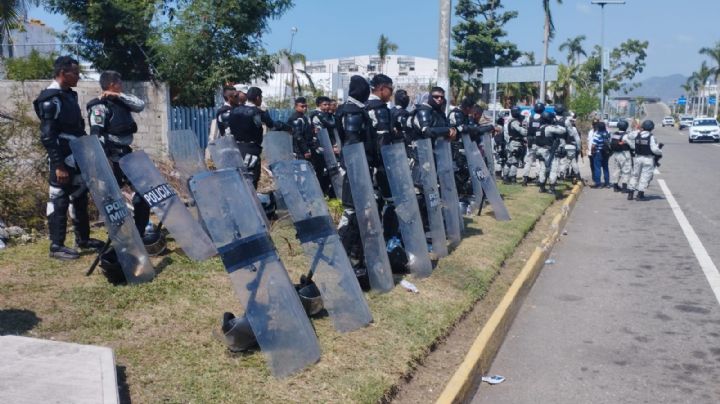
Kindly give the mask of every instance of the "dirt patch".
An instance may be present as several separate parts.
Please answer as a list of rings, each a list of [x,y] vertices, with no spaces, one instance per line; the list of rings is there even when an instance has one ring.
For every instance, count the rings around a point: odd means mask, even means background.
[[[518,246],[513,254],[503,265],[491,285],[486,295],[476,303],[474,308],[454,328],[450,334],[442,342],[438,343],[417,368],[415,374],[398,387],[397,395],[392,399],[393,403],[435,402],[465,357],[475,339],[536,247],[548,233],[552,220],[562,209],[561,199],[547,209],[545,213]]]

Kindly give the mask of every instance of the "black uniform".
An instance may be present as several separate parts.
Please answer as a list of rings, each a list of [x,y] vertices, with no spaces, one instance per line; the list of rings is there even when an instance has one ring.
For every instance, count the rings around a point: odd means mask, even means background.
[[[122,98],[114,97],[106,97],[102,99],[96,98],[88,102],[87,106],[90,134],[98,136],[103,144],[104,149],[112,168],[114,176],[120,187],[131,185],[120,168],[119,161],[122,157],[132,152],[130,145],[133,140],[133,136],[137,131],[137,126],[132,115],[133,107],[136,113],[143,109],[144,103],[140,107],[127,105]],[[150,207],[137,191],[132,198],[134,221],[140,235],[143,236],[150,217]]]
[[[335,126],[334,117],[332,118],[326,113],[316,109],[310,113],[310,118],[311,130],[309,136],[309,144],[311,155],[310,161],[315,169],[317,177],[324,195],[328,196],[334,196],[334,193],[331,195],[331,184],[330,175],[328,171],[318,137],[319,130],[326,129],[328,132],[328,136],[332,145],[335,144],[334,134]]]
[[[88,192],[82,182],[79,169],[74,161],[69,144],[70,140],[85,135],[84,122],[78,102],[77,93],[71,89],[61,89],[57,83],[42,91],[33,104],[36,113],[40,121],[41,141],[48,153],[49,169],[49,198],[47,206],[47,212],[49,236],[53,246],[64,246],[67,228],[67,214],[71,201],[74,209],[73,222],[76,242],[82,244],[88,241],[90,234],[88,212]],[[66,168],[69,174],[69,178],[67,184],[59,184],[56,175],[56,168],[63,166]]]
[[[270,117],[267,111],[262,110],[256,106],[251,104],[246,104],[232,109],[230,113],[228,124],[230,131],[237,143],[248,171],[252,173],[254,187],[257,188],[261,173],[261,164],[260,157],[262,152],[263,130],[263,123],[271,129],[276,126]]]
[[[219,135],[224,136],[228,134],[230,114],[233,108],[230,104],[225,103],[220,107],[216,113],[215,117],[217,125]]]

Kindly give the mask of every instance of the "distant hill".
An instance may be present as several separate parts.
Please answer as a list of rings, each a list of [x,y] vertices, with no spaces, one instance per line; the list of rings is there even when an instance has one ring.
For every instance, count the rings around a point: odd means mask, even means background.
[[[684,90],[680,87],[686,83],[687,77],[680,74],[669,75],[671,76],[657,77],[651,77],[641,82],[642,85],[638,88],[633,90],[627,95],[632,96],[652,96],[659,97],[664,101],[668,102],[673,100],[684,94]],[[613,95],[615,96],[626,96],[622,91]]]

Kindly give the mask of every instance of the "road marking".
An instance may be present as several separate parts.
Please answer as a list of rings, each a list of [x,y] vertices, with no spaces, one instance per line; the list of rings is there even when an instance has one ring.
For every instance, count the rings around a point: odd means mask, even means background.
[[[718,147],[720,147],[720,144],[713,144],[713,146]]]
[[[660,172],[656,167],[654,170],[654,175],[658,175],[662,174]]]
[[[720,302],[720,273],[707,252],[699,238],[692,227],[663,179],[659,179],[658,182],[676,218],[682,229],[685,236],[703,271],[719,304]]]

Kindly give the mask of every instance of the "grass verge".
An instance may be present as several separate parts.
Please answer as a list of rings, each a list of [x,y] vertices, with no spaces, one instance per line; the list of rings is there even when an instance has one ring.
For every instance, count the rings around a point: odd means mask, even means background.
[[[260,352],[242,355],[229,354],[211,335],[212,328],[218,326],[222,311],[241,312],[219,259],[196,263],[175,252],[155,260],[155,266],[163,270],[154,282],[133,287],[111,287],[101,275],[82,276],[93,256],[87,255],[77,262],[61,263],[47,259],[47,242],[11,248],[0,253],[0,334],[17,334],[73,342],[109,346],[115,350],[117,365],[123,366],[132,402],[375,402],[381,399],[424,358],[432,344],[440,338],[484,295],[503,262],[553,200],[552,196],[538,193],[536,187],[501,187],[513,221],[497,223],[488,211],[481,217],[466,220],[466,228],[462,242],[448,257],[442,259],[431,277],[423,280],[408,279],[420,289],[420,294],[411,294],[399,287],[385,295],[367,294],[374,321],[370,327],[347,334],[335,333],[329,318],[313,320],[323,350],[321,362],[283,381],[273,379]],[[307,264],[290,222],[284,219],[273,227],[273,237],[291,277],[297,281]]]

